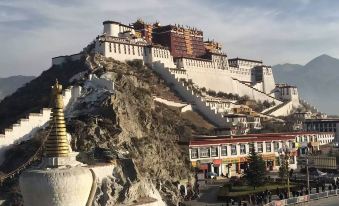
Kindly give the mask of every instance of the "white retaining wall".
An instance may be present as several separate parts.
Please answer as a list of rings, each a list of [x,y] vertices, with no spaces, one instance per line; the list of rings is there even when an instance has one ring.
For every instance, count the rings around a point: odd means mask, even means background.
[[[69,55],[65,56],[60,56],[52,58],[52,66],[54,66],[61,65],[67,61],[67,59],[72,60],[70,61],[75,61],[80,60],[83,54],[82,53],[78,53],[78,54]]]
[[[12,128],[5,129],[5,133],[0,135],[0,165],[4,160],[4,155],[5,151],[11,147],[11,145],[21,143],[19,142],[25,141],[33,137],[37,130],[46,126],[46,123],[50,120],[51,116],[51,108],[44,108],[38,113],[30,113],[27,118],[20,119],[17,123],[12,125]],[[79,87],[72,87],[69,89],[65,89],[63,92],[63,97],[65,109],[67,109],[69,105],[76,100],[76,98],[80,96],[81,88]]]
[[[159,102],[161,103],[169,106],[181,108],[180,112],[192,111],[192,105],[190,104],[184,103],[180,103],[172,101],[167,100],[162,98],[156,97],[155,96],[154,101]]]

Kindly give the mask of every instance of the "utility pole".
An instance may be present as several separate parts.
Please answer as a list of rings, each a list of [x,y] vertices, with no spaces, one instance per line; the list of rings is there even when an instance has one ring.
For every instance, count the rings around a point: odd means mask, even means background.
[[[310,186],[309,171],[309,151],[307,147],[306,163],[306,167],[307,177],[307,188],[310,195],[311,193]]]
[[[291,197],[290,196],[290,179],[289,166],[290,154],[285,154],[287,158],[286,159],[286,165],[287,169],[286,167],[287,173],[287,198]]]

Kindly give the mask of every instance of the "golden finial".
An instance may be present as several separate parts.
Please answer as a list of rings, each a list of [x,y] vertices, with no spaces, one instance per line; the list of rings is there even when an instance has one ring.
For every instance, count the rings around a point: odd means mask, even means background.
[[[58,83],[58,79],[52,87],[52,114],[49,127],[50,129],[50,134],[47,139],[45,143],[45,157],[65,157],[69,156],[69,145],[66,132],[66,126],[64,116],[63,108],[62,87],[63,86]]]

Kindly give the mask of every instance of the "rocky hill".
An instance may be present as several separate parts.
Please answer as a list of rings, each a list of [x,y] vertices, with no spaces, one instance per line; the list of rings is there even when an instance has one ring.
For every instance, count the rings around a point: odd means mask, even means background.
[[[116,177],[102,185],[98,189],[95,205],[106,205],[110,203],[126,205],[138,202],[149,195],[149,191],[156,189],[167,204],[176,205],[180,200],[176,185],[180,180],[193,178],[188,155],[188,147],[178,144],[178,140],[190,138],[191,134],[196,132],[207,133],[212,126],[196,113],[182,113],[177,109],[153,101],[153,95],[165,97],[178,98],[164,83],[159,77],[148,68],[136,61],[127,64],[104,58],[100,56],[91,56],[78,62],[70,62],[62,67],[52,68],[45,72],[35,80],[15,93],[0,105],[0,115],[18,117],[30,111],[47,105],[50,85],[55,78],[61,79],[62,84],[70,85],[69,79],[75,74],[84,71],[92,74],[109,76],[115,83],[115,90],[113,94],[93,88],[86,87],[84,80],[73,81],[72,84],[84,85],[87,94],[74,105],[72,110],[68,111],[67,128],[72,136],[72,148],[80,153],[79,157],[82,161],[91,165],[89,153],[95,148],[104,148],[114,151],[123,159],[129,159],[133,162],[120,164]],[[23,146],[22,144],[16,157],[15,149],[8,153],[7,162],[17,161]],[[12,189],[16,186],[15,181],[6,190],[9,196],[19,198],[18,190]],[[5,107],[11,104],[16,105],[20,112],[10,110],[5,114]],[[18,99],[22,102],[28,102],[23,106],[14,100]],[[2,166],[3,173],[11,169]],[[26,142],[25,144],[32,144],[32,142]],[[13,163],[11,167],[18,165]],[[29,101],[34,99],[38,101]]]
[[[6,97],[7,96],[15,92],[16,90],[32,80],[33,79],[36,77],[32,76],[24,76],[18,75],[20,76],[13,76],[4,78],[0,78],[0,101]]]
[[[338,77],[339,79],[339,59],[337,59],[327,55],[322,55],[315,58],[306,64],[305,65],[291,64],[285,64],[273,66],[273,70],[275,78],[277,82],[286,82],[290,84],[298,86],[300,96],[309,102],[312,102],[321,112],[325,112],[329,114],[339,114],[339,110],[337,106],[339,101],[339,97],[337,93],[339,86]]]

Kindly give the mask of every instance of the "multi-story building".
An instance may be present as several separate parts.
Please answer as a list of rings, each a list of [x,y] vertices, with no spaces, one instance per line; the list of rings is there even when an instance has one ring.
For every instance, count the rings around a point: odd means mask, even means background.
[[[291,148],[292,152],[290,160],[290,168],[296,168],[296,150],[294,142],[295,138],[295,135],[281,134],[247,134],[249,135],[231,136],[198,136],[189,143],[189,153],[192,166],[200,170],[214,172],[219,175],[232,176],[242,174],[247,164],[247,158],[251,149],[253,148],[261,155],[265,161],[267,170],[276,170],[279,168],[280,162],[278,151],[282,147],[286,146]]]
[[[306,155],[307,147],[311,153],[320,150],[319,146],[330,143],[334,138],[334,133],[324,132],[293,132],[291,133],[272,133],[258,134],[236,135],[195,136],[189,143],[189,153],[192,166],[200,170],[214,172],[220,175],[229,175],[227,176],[241,174],[245,168],[247,163],[246,163],[249,152],[253,147],[262,156],[266,163],[267,170],[277,170],[280,164],[280,160],[278,152],[280,148],[287,147],[292,151],[290,161],[290,168],[295,169],[297,168],[296,157]]]
[[[321,119],[305,119],[304,124],[304,128],[306,131],[310,131],[327,132],[336,132],[337,130],[337,126],[339,122],[339,119],[335,118],[323,118]]]

